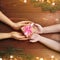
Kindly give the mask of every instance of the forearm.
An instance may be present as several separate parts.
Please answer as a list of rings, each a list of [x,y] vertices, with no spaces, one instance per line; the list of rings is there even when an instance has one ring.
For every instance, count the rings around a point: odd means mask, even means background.
[[[51,33],[60,32],[60,24],[55,24],[57,25],[48,26],[43,28],[43,33]]]
[[[0,33],[0,41],[2,39],[11,38],[11,33]]]
[[[60,51],[60,43],[58,43],[58,42],[51,39],[40,36],[38,37],[39,41],[39,42],[43,43],[43,44],[52,49],[58,51]]]
[[[15,25],[11,20],[0,11],[0,21],[1,21],[7,24],[12,27]]]
[[[51,39],[43,37],[37,34],[33,34],[31,38],[32,40],[33,38],[32,42],[37,42],[38,41],[50,48],[52,49],[60,52],[60,43]]]

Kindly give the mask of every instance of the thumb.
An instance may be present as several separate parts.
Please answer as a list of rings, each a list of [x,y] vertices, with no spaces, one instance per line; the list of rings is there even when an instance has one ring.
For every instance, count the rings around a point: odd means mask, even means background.
[[[18,36],[21,38],[25,38],[25,36]]]
[[[41,31],[39,32],[42,33],[43,29],[41,25],[37,24],[34,25],[39,29],[37,30]]]
[[[31,43],[36,42],[37,42],[37,40],[30,40],[30,42],[33,42]]]
[[[38,24],[34,24],[38,27],[39,30],[42,29],[42,26]]]

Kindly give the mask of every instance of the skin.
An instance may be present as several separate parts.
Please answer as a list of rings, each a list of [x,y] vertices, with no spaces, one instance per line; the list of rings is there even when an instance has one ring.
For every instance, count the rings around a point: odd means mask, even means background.
[[[60,42],[58,42],[54,40],[41,36],[38,34],[33,34],[31,37],[30,43],[31,42],[37,42],[38,41],[50,48],[56,51],[60,52]]]
[[[41,36],[38,34],[49,33],[53,33],[60,32],[60,24],[52,25],[53,26],[41,27],[38,23],[36,26],[38,30],[38,33],[34,33],[30,38],[31,38],[30,42],[37,42],[38,41],[50,48],[56,51],[60,52],[60,42],[58,42],[54,40]]]
[[[60,27],[60,24],[57,24],[57,25],[52,25],[53,26],[43,27],[43,28],[41,26],[36,25],[37,29],[35,28],[36,30],[33,29],[33,31],[34,32],[33,35],[30,37],[32,40],[30,40],[30,42],[37,42],[38,41],[49,47],[54,50],[59,51],[60,52],[60,43],[57,42],[53,40],[52,39],[46,38],[39,35],[40,33],[55,33],[55,32],[60,32],[60,28],[59,28]],[[2,12],[0,12],[0,21],[1,21],[12,27],[13,29],[18,30],[23,26],[27,25],[30,21],[22,21],[22,22],[15,23],[11,21],[7,16],[5,16]],[[26,37],[21,34],[21,33],[18,33],[18,32],[10,32],[10,33],[0,33],[0,41],[1,39],[6,39],[6,38],[13,38],[18,40],[28,40],[28,38],[25,38]],[[38,31],[39,33],[36,32],[38,28]],[[36,39],[35,37],[37,37]],[[36,33],[35,32],[36,32]]]
[[[0,11],[0,21],[8,25],[14,29],[14,30],[18,30],[23,26],[28,24],[29,23],[31,22],[29,21],[23,21],[16,23],[15,23],[12,21],[5,15]],[[19,33],[14,31],[13,32],[5,33],[0,33],[0,40],[3,39],[9,38],[13,38],[19,40],[28,40],[28,38],[27,38],[23,35],[21,35],[23,34],[19,32]]]
[[[49,33],[53,33],[60,32],[60,24],[53,25],[44,27],[40,26],[42,25],[36,24],[34,25],[36,26],[38,30],[38,34]]]

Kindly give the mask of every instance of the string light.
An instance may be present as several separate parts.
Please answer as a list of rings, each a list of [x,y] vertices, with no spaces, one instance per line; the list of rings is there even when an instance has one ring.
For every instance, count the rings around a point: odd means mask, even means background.
[[[10,55],[11,60],[13,57],[13,55]]]
[[[35,0],[38,1],[40,0]]]
[[[52,55],[51,57],[53,60],[54,56],[54,55]]]
[[[2,58],[0,58],[0,60],[2,60]]]
[[[55,4],[53,1],[52,5],[54,6]]]
[[[36,57],[37,60],[40,58],[38,57]]]
[[[24,0],[24,3],[27,3],[27,0]]]
[[[48,3],[51,3],[50,0],[47,0]]]
[[[54,60],[54,55],[52,55],[51,58],[51,60]]]
[[[41,7],[42,11],[49,11],[53,13],[60,10],[60,0],[31,0],[33,5],[33,6],[37,7]],[[37,1],[38,1],[38,2],[37,3]]]
[[[41,2],[44,2],[44,0],[41,0]]]
[[[45,60],[42,58],[40,58],[40,60]]]

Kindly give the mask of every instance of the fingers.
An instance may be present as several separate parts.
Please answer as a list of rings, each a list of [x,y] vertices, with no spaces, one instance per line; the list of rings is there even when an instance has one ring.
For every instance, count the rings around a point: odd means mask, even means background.
[[[18,39],[17,37],[17,40],[20,40],[25,41],[30,39],[28,38],[20,38]]]
[[[29,38],[21,38],[20,40],[26,41],[24,40],[29,40]]]
[[[16,23],[17,27],[17,31],[18,30],[22,27],[32,23],[32,21],[23,21]],[[15,27],[15,29],[16,29],[16,28]]]
[[[18,36],[18,38],[23,39],[21,38],[25,38],[25,36]]]
[[[19,27],[21,27],[28,25],[26,24],[19,24]],[[22,28],[20,28],[20,29],[21,29]]]
[[[26,36],[16,35],[14,38],[18,40],[28,40],[29,38],[24,37]]]
[[[43,27],[41,25],[37,24],[34,25],[37,27],[38,31],[38,33],[43,33]]]
[[[33,21],[22,21],[22,23],[31,23]]]
[[[37,40],[30,40],[30,42],[33,42],[31,43],[36,42],[37,42]]]
[[[42,26],[38,24],[35,24],[35,25],[39,30],[42,29]]]
[[[32,22],[29,21],[21,21],[23,22],[19,22],[15,25],[17,25],[19,29],[24,26],[28,25],[28,24]]]
[[[20,22],[16,23],[18,24],[24,24],[33,23],[30,21],[22,21]]]

